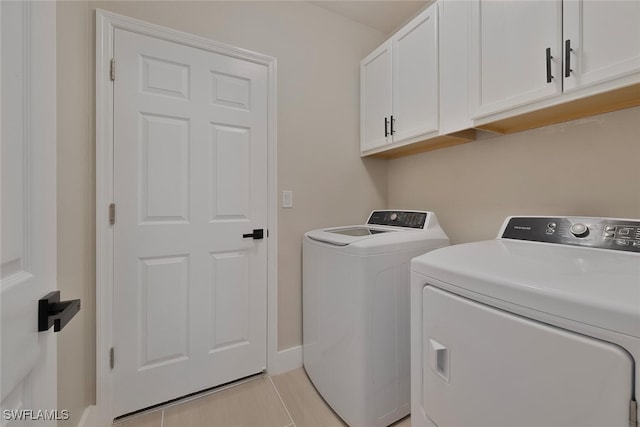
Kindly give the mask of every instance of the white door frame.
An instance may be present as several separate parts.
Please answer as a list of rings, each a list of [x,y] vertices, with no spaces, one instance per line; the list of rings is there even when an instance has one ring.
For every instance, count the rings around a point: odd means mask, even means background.
[[[113,228],[109,223],[109,206],[113,199],[113,83],[110,79],[111,60],[113,56],[113,41],[116,28],[264,65],[268,68],[268,166],[268,225],[269,237],[267,241],[268,254],[267,303],[267,370],[271,372],[276,369],[277,347],[277,207],[277,95],[276,58],[271,57],[209,40],[201,37],[98,9],[96,13],[96,401],[98,426],[110,427],[113,419],[113,378],[111,374],[109,353],[113,343]]]

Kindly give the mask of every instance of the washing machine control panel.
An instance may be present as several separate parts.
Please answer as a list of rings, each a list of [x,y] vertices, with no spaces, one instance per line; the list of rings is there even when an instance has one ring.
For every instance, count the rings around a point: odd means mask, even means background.
[[[368,219],[367,224],[376,225],[394,226],[421,229],[425,228],[428,212],[420,211],[406,211],[384,210],[382,211],[373,211]]]
[[[640,253],[640,220],[627,220],[587,217],[511,217],[504,227],[501,238],[573,245]]]

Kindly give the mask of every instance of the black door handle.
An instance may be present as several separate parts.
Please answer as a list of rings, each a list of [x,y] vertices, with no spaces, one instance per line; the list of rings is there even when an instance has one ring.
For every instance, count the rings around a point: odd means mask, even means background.
[[[389,119],[385,117],[384,119],[385,125],[385,138],[389,136],[388,127],[389,123]]]
[[[252,238],[255,240],[259,240],[264,238],[264,230],[262,229],[255,229],[254,228],[253,233],[243,234],[243,238]]]
[[[80,311],[80,299],[64,301],[60,301],[60,291],[53,291],[38,301],[38,332],[46,331],[54,325],[54,332],[58,332],[63,329],[68,322]]]

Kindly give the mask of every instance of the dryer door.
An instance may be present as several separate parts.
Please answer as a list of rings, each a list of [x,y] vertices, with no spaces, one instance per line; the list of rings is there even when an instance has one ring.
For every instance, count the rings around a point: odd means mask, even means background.
[[[423,291],[423,404],[429,418],[440,427],[629,427],[629,402],[632,397],[633,362],[629,354],[618,346],[524,318],[463,298],[428,285]]]

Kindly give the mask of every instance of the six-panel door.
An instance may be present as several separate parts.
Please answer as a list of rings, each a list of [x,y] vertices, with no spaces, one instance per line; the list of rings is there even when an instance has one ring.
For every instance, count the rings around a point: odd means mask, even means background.
[[[114,83],[114,198],[117,216],[114,231],[114,284],[115,414],[120,415],[263,371],[266,365],[266,300],[267,256],[265,240],[256,240],[242,236],[267,225],[267,68],[263,65],[116,29],[115,42],[116,79]]]

